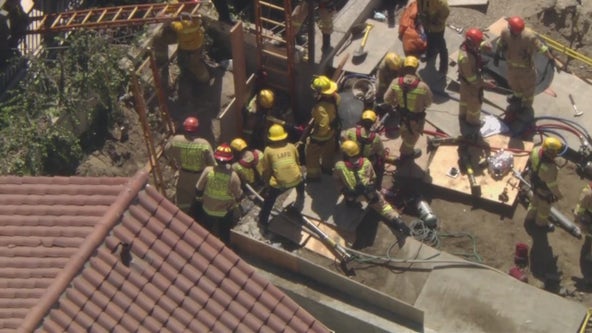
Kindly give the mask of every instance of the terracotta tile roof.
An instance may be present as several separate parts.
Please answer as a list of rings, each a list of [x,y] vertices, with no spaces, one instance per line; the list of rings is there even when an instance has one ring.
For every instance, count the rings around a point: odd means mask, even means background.
[[[113,178],[34,178],[0,177],[0,270],[0,331],[14,331],[61,332],[107,331],[118,332],[140,331],[157,332],[177,331],[205,332],[330,332],[327,328],[277,288],[255,273],[254,269],[147,184],[148,174],[141,172],[131,179]]]

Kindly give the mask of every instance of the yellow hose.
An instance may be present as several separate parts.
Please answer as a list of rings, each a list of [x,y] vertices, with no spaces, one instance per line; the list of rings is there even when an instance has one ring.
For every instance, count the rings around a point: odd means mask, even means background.
[[[581,61],[590,66],[592,66],[592,58],[586,56],[548,37],[542,34],[536,34],[541,38],[547,43],[547,45],[553,49],[574,59]]]
[[[587,326],[591,316],[592,316],[592,308],[589,308],[587,311],[587,313],[584,319],[581,327],[580,328],[579,333],[585,333]]]

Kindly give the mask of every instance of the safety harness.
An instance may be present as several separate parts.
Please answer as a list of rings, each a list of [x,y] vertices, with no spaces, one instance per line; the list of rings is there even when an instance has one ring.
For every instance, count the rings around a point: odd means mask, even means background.
[[[361,130],[363,126],[359,125],[357,126],[356,127],[356,140],[360,145],[360,150],[363,154],[365,146],[367,145],[371,145],[374,141],[376,134],[375,132],[371,131],[369,131],[369,135],[366,137],[362,136]]]
[[[355,179],[356,183],[353,189],[347,191],[350,196],[355,197],[363,195],[369,203],[377,202],[378,198],[373,187],[364,184],[360,177],[358,173],[362,167],[364,163],[364,157],[360,157],[353,162],[349,161],[344,161],[347,169],[352,171]]]
[[[422,121],[425,117],[425,112],[411,112],[408,107],[407,98],[407,94],[413,90],[416,89],[419,84],[420,80],[416,78],[410,83],[406,83],[403,77],[398,77],[398,86],[400,87],[403,94],[403,108],[399,105],[398,109],[401,115],[401,122],[408,128],[409,132],[414,133],[410,124],[411,121]]]

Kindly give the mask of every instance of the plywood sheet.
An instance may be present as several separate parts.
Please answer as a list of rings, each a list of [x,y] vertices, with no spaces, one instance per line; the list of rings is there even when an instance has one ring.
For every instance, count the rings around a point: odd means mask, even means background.
[[[452,166],[459,169],[457,146],[440,146],[435,152],[432,162],[430,163],[429,170],[433,185],[469,195],[471,194],[468,178],[465,174],[460,175],[456,178],[452,178],[446,175]],[[482,170],[475,168],[477,182],[481,185],[482,199],[510,206],[514,204],[516,198],[518,193],[517,184],[518,182],[510,173],[505,175],[502,179],[498,180],[493,179],[489,174],[486,168]],[[514,148],[528,151],[532,150],[533,143],[502,135],[495,135],[485,139],[493,148]],[[514,154],[514,167],[519,170],[524,169],[528,160],[528,154],[524,153],[522,154]],[[506,202],[499,201],[499,196],[504,190],[506,188],[509,200]],[[477,165],[476,161],[473,161],[473,165]]]
[[[347,45],[350,41],[346,41],[346,45],[339,52],[343,54],[350,53],[350,58],[344,66],[344,71],[363,74],[370,74],[379,64],[386,53],[393,48],[398,41],[397,36],[398,27],[393,27],[389,28],[386,22],[381,22],[369,19],[365,23],[374,25],[370,31],[364,49],[367,53],[365,57],[362,61],[356,63],[354,55],[356,50],[360,47],[362,40],[362,36],[351,40],[351,44]]]

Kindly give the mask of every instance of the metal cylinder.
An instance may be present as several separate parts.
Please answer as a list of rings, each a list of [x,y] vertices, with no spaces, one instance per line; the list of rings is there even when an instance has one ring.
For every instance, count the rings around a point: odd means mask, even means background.
[[[418,200],[417,205],[417,209],[419,218],[423,221],[426,226],[433,229],[437,227],[438,219],[436,215],[434,214],[432,209],[428,203],[424,200]]]

